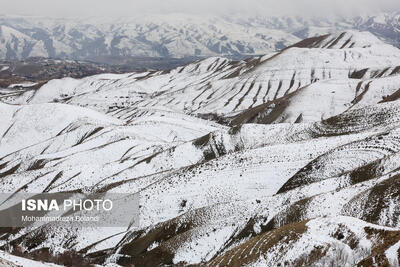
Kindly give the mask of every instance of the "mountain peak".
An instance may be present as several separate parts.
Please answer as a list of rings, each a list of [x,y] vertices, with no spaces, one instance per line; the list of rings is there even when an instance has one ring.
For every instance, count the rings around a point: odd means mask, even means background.
[[[311,48],[317,48],[336,49],[359,48],[364,48],[379,45],[385,45],[385,43],[383,42],[370,32],[346,31],[347,32],[342,32],[330,34],[314,37],[308,38],[293,45],[290,47]]]

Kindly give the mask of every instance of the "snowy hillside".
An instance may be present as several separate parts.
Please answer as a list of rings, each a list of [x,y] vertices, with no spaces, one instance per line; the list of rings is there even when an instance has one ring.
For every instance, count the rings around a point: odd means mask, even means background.
[[[2,192],[99,192],[140,194],[140,227],[103,228],[99,227],[71,229],[52,223],[40,226],[33,224],[21,229],[3,229],[0,236],[0,249],[19,248],[32,257],[41,253],[67,251],[77,253],[93,264],[116,264],[124,266],[341,266],[399,266],[400,222],[398,217],[400,204],[400,50],[383,42],[369,32],[346,31],[302,40],[277,52],[236,62],[223,57],[212,57],[167,71],[119,74],[103,74],[80,79],[65,78],[50,81],[38,89],[0,90],[0,179]],[[15,200],[13,196],[0,204],[0,210]],[[13,262],[8,254],[0,254],[0,260]],[[47,263],[55,257],[48,256]]]
[[[237,57],[249,55],[258,55],[270,53],[281,49],[302,39],[319,35],[346,30],[357,30],[368,31],[376,35],[380,38],[396,46],[400,46],[399,34],[400,30],[399,13],[385,13],[374,15],[355,17],[346,17],[334,16],[329,18],[309,17],[272,17],[214,16],[173,14],[159,15],[148,15],[118,18],[61,19],[34,17],[25,17],[5,15],[0,16],[0,59],[18,59],[35,56],[68,58],[77,59],[95,59],[100,56],[173,57],[178,58],[185,57],[232,56]]]

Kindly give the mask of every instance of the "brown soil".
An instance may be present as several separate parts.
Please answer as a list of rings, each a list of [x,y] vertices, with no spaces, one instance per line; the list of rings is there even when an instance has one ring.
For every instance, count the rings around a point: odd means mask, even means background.
[[[385,103],[395,101],[399,99],[400,99],[400,89],[398,90],[394,93],[391,95],[386,97],[381,101],[378,103]]]
[[[367,237],[375,241],[370,256],[364,259],[357,264],[357,266],[361,267],[361,266],[365,267],[376,266],[390,266],[387,258],[385,254],[386,250],[400,241],[400,231],[388,231],[366,227],[365,230],[368,236]]]
[[[283,256],[288,249],[290,249],[291,244],[300,238],[302,234],[306,231],[306,223],[309,221],[305,221],[297,223],[291,224],[257,236],[215,258],[211,261],[205,264],[199,265],[208,267],[217,266],[228,266],[239,267],[256,261],[261,256],[266,253],[273,247],[280,247]],[[277,262],[279,262],[278,258]]]

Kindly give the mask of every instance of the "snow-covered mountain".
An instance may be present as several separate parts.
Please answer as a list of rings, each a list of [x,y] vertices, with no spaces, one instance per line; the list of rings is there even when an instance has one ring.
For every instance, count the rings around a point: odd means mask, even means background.
[[[80,79],[67,78],[50,81],[38,89],[0,90],[0,188],[7,193],[28,192],[116,192],[140,195],[140,227],[105,228],[70,228],[51,223],[40,226],[33,224],[21,229],[3,229],[0,238],[0,248],[17,248],[32,257],[44,252],[75,251],[92,263],[143,266],[317,266],[399,266],[400,222],[398,218],[400,203],[400,50],[383,42],[369,32],[347,31],[303,40],[275,53],[236,62],[222,57],[213,57],[167,71],[119,74],[103,74]],[[13,201],[12,197],[1,204],[0,209]]]
[[[399,13],[388,13],[374,16],[367,15],[347,18],[336,16],[329,18],[289,17],[276,17],[210,16],[188,15],[176,14],[139,16],[128,18],[55,19],[38,17],[0,16],[0,58],[7,59],[18,59],[36,56],[81,59],[91,59],[101,56],[144,56],[148,57],[235,56],[258,55],[270,53],[279,50],[304,38],[351,29],[369,31],[393,45],[400,46],[400,26]]]

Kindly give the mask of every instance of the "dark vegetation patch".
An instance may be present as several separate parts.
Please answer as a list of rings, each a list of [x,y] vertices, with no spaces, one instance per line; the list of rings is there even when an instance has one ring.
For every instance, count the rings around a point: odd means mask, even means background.
[[[97,127],[91,131],[87,133],[83,136],[80,139],[74,146],[80,145],[81,144],[86,140],[97,133],[104,129],[104,127]]]
[[[360,102],[365,94],[368,92],[370,85],[373,82],[368,82],[366,86],[365,86],[363,91],[352,101],[352,105],[353,103],[354,105]]]
[[[20,163],[16,165],[8,170],[4,172],[0,173],[0,178],[6,177],[6,176],[14,174],[19,168],[21,164]]]
[[[341,49],[347,48],[345,47],[351,42],[351,38],[350,38],[341,46]]]
[[[243,101],[247,96],[253,88],[255,84],[255,81],[252,81],[248,89],[239,100],[234,109],[232,110],[234,111],[238,109],[242,103]]]
[[[365,227],[364,229],[367,234],[367,238],[373,241],[373,245],[372,250],[369,256],[364,259],[357,264],[358,267],[381,266],[390,266],[387,258],[385,254],[386,250],[400,241],[400,231],[390,231],[381,229],[377,229],[369,227]]]
[[[313,248],[310,253],[306,253],[300,256],[293,261],[292,266],[300,267],[303,266],[313,266],[313,264],[317,262],[327,254],[329,248],[329,244],[328,246],[317,245],[313,247]],[[283,263],[281,266],[285,266]]]
[[[207,161],[212,160],[217,158],[217,155],[215,153],[212,149],[211,147],[210,149],[204,150],[203,153],[204,159]]]
[[[382,217],[382,213],[388,210],[391,200],[398,204],[400,200],[400,175],[396,175],[374,186],[369,193],[367,202],[364,208],[364,214],[363,219],[369,222],[374,223],[378,223]],[[393,221],[390,226],[394,227],[398,225],[400,214],[400,209],[395,210],[393,214],[387,214],[387,216],[390,216]]]
[[[284,112],[290,103],[290,99],[299,92],[303,88],[301,88],[288,94],[283,97],[265,103],[252,108],[247,109],[236,115],[231,117],[227,117],[226,120],[228,120],[230,126],[235,126],[247,123],[270,124],[279,122],[283,122],[285,119]]]
[[[157,226],[148,232],[142,231],[128,235],[125,238],[124,244],[119,252],[125,256],[119,259],[117,263],[125,266],[128,265],[148,267],[168,265],[173,263],[174,252],[167,246],[164,246],[163,243],[193,228],[195,226],[191,223],[180,223],[178,218],[167,223],[163,223]],[[149,249],[153,243],[161,244],[153,249]]]
[[[349,78],[354,79],[360,79],[364,78],[364,77],[368,70],[368,68],[367,68],[365,69],[364,69],[352,72],[349,77]]]
[[[389,209],[391,202],[398,203],[400,202],[400,175],[396,175],[377,184],[367,191],[361,193],[353,198],[349,203],[344,206],[344,212],[352,214],[358,218],[371,223],[383,225],[396,228],[399,223],[400,213],[400,209],[396,207],[392,210]],[[385,218],[385,220],[381,219]]]
[[[378,176],[383,173],[383,169],[381,166],[381,160],[378,160],[367,164],[352,171],[349,174],[351,184],[355,184],[363,182],[374,178]]]
[[[43,191],[46,192],[47,192],[56,181],[62,177],[63,173],[63,171],[59,171],[61,172],[58,172],[56,176],[54,177]]]
[[[252,57],[244,59],[246,65],[240,66],[241,62],[239,61],[233,61],[230,63],[232,67],[231,68],[235,70],[231,73],[223,77],[223,79],[230,79],[235,78],[240,76],[242,72],[243,71],[247,69],[249,71],[260,65],[261,57]],[[246,73],[245,71],[243,74]]]
[[[328,48],[332,48],[345,36],[345,32],[341,33],[328,47]]]
[[[161,153],[154,153],[154,154],[146,158],[142,161],[139,161],[137,164],[144,162],[146,162],[148,165],[152,160],[152,159],[156,157],[156,156],[160,154]]]
[[[40,159],[36,160],[31,164],[30,165],[27,169],[27,171],[38,170],[44,168],[46,164],[53,161],[57,161],[63,158],[52,158],[50,159]]]
[[[277,194],[280,194],[301,186],[307,185],[315,181],[315,179],[311,178],[310,175],[316,170],[321,168],[322,166],[320,162],[320,157],[317,158],[313,160],[304,167],[300,169],[300,170],[284,183],[284,185],[278,190]],[[323,177],[320,178],[323,179]]]
[[[271,248],[280,248],[283,257],[290,248],[290,244],[296,242],[303,235],[307,228],[305,224],[309,221],[305,221],[296,223],[282,226],[282,227],[256,236],[242,244],[226,252],[207,263],[200,265],[209,267],[216,266],[244,266],[256,262],[259,258],[268,253]]]
[[[382,101],[378,102],[380,103],[384,103],[396,101],[396,100],[400,99],[400,89],[398,90],[394,93],[393,94],[388,96],[384,96]]]
[[[223,79],[229,79],[234,78],[239,76],[241,72],[241,68],[239,68],[233,71],[233,72],[228,75],[224,76]]]
[[[308,203],[310,202],[311,198],[306,198],[298,201],[277,215],[270,221],[265,221],[260,224],[258,223],[264,218],[253,219],[255,218],[250,218],[246,225],[243,229],[230,239],[223,250],[230,247],[236,243],[240,242],[243,240],[256,237],[258,235],[279,229],[288,225],[295,224],[304,221],[308,221],[308,219],[304,217],[304,212],[307,208]],[[255,230],[256,225],[260,227],[260,231],[256,234]]]
[[[281,116],[283,112],[287,107],[289,103],[288,101],[281,101],[275,103],[269,102],[250,109],[248,109],[237,115],[233,117],[229,118],[231,126],[235,126],[247,123],[269,124],[274,122]]]
[[[0,164],[0,170],[1,170],[7,167],[8,163],[10,162],[8,160],[7,162]]]
[[[303,120],[303,114],[301,114],[296,118],[295,123],[301,123]]]
[[[395,68],[394,69],[391,73],[390,75],[395,75],[400,73],[400,66],[398,66]]]
[[[399,111],[396,107],[391,107],[390,109],[386,108],[377,109],[372,113],[369,112],[369,108],[365,108],[357,110],[352,110],[341,114],[313,124],[313,129],[311,129],[310,134],[313,138],[334,136],[347,135],[345,134],[357,133],[370,128],[378,126],[384,126],[388,124],[398,123],[400,119],[397,115]]]
[[[293,45],[288,47],[289,48],[295,47],[302,48],[307,48],[318,47],[320,43],[330,36],[330,34],[326,34],[328,35],[324,35],[315,37],[308,38],[297,43]]]
[[[337,230],[331,236],[338,240],[347,245],[353,250],[357,248],[359,244],[359,240],[355,234],[355,233],[350,230],[347,226],[343,224],[339,224]]]
[[[38,170],[44,167],[49,161],[50,160],[44,159],[38,159],[40,160],[35,160],[27,169],[27,171],[34,170]]]
[[[4,133],[3,132],[2,138],[4,138],[11,129],[15,123],[15,121],[11,123]]]
[[[208,134],[193,141],[193,145],[198,148],[202,148],[207,145],[208,145],[212,137],[212,133]]]
[[[244,82],[242,82],[240,89],[233,95],[230,97],[224,105],[224,107],[228,106],[234,98],[240,94],[244,89],[248,81],[248,79]],[[238,85],[241,83],[237,83],[233,89]]]
[[[11,236],[16,234],[21,231],[22,228],[18,227],[0,227],[0,232],[1,238],[2,240],[6,240]],[[7,250],[7,246],[9,245],[4,246],[0,247],[1,250]]]
[[[240,131],[242,127],[242,125],[238,125],[231,127],[229,130],[229,134],[234,135],[235,135],[240,132]]]
[[[373,78],[379,78],[383,77],[383,75],[391,68],[387,68],[382,71],[375,77]]]
[[[200,118],[205,120],[214,121],[220,124],[224,125],[228,125],[229,123],[229,121],[227,119],[220,115],[215,113],[204,113],[200,114],[196,114],[196,116]]]
[[[59,136],[63,134],[70,126],[69,124],[68,126],[67,126],[59,132],[56,136]]]
[[[278,228],[282,226],[282,225],[294,223],[306,220],[307,219],[309,219],[305,217],[305,211],[307,211],[308,206],[312,199],[313,198],[304,198],[294,203],[274,217],[269,223],[269,228]]]
[[[223,143],[220,143],[215,140],[213,134],[211,133],[204,136],[193,141],[193,145],[197,148],[202,150],[203,151],[203,155],[206,161],[208,161],[217,158],[217,155],[222,156],[220,155],[225,155],[227,152],[225,147]]]

